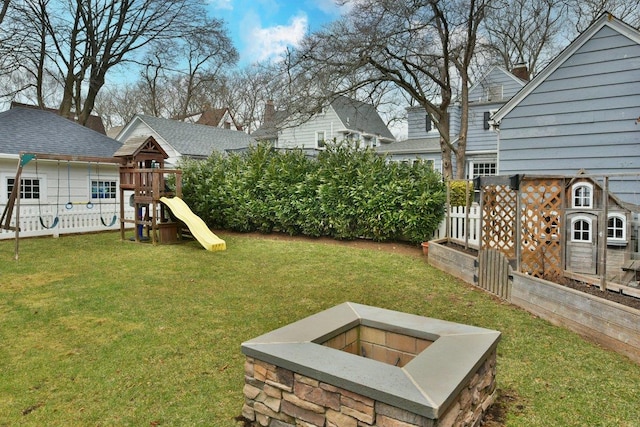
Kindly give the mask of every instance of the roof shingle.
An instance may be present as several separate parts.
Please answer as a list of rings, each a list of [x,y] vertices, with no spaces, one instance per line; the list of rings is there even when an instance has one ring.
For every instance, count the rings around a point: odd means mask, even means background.
[[[52,154],[94,157],[111,157],[122,146],[119,142],[102,134],[48,111],[26,108],[14,108],[0,113],[0,152],[7,154],[18,154],[22,152],[34,152]]]

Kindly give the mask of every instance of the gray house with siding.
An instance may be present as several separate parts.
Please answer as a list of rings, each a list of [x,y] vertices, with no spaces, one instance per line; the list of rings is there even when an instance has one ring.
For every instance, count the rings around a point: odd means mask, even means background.
[[[640,31],[605,13],[580,35],[543,70],[493,116],[491,124],[497,132],[499,173],[505,175],[520,173],[542,175],[558,174],[574,175],[583,170],[592,175],[612,175],[609,183],[611,191],[624,202],[640,205],[640,175],[620,177],[614,174],[640,173]]]
[[[527,73],[520,68],[510,72],[499,66],[494,66],[486,73],[470,88],[469,111],[466,175],[470,178],[481,175],[494,175],[498,172],[497,165],[497,139],[495,133],[490,130],[489,119],[501,106],[521,89],[526,83],[525,77]],[[387,154],[392,161],[413,161],[418,159],[432,163],[436,170],[442,171],[442,164],[439,134],[430,117],[423,107],[414,106],[407,108],[408,128],[408,140],[378,147],[377,151]],[[460,129],[461,107],[459,103],[455,103],[449,108],[450,116],[450,135],[457,135]]]

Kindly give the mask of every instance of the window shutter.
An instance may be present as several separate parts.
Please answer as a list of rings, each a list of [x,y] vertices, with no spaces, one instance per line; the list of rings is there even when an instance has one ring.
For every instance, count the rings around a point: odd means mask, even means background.
[[[431,119],[430,114],[426,114],[426,118],[425,131],[427,132],[431,131],[432,127],[432,123]]]
[[[490,128],[489,122],[490,118],[490,112],[486,111],[488,112],[484,112],[484,128],[485,130],[489,130]]]

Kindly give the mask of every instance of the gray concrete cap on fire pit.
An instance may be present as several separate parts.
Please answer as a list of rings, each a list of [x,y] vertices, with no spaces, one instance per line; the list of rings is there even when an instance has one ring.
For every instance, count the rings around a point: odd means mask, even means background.
[[[495,350],[500,338],[500,332],[492,330],[353,303],[346,302],[243,343],[241,347],[245,355],[342,388],[432,419],[437,419],[444,413],[456,395],[490,353]],[[321,345],[332,338],[359,325],[433,341],[434,342],[401,368]]]

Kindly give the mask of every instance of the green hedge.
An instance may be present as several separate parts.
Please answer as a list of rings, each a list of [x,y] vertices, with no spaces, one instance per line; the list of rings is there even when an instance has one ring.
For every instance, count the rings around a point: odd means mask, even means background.
[[[417,243],[429,239],[443,217],[446,194],[440,175],[423,163],[410,164],[387,162],[372,150],[353,149],[346,144],[331,144],[314,159],[310,159],[300,150],[282,152],[273,150],[267,144],[253,147],[244,153],[225,156],[215,154],[205,161],[186,161],[181,166],[183,170],[183,196],[186,203],[212,227],[238,231],[285,232],[293,235],[328,236],[339,239],[370,238],[378,241],[401,240]]]

